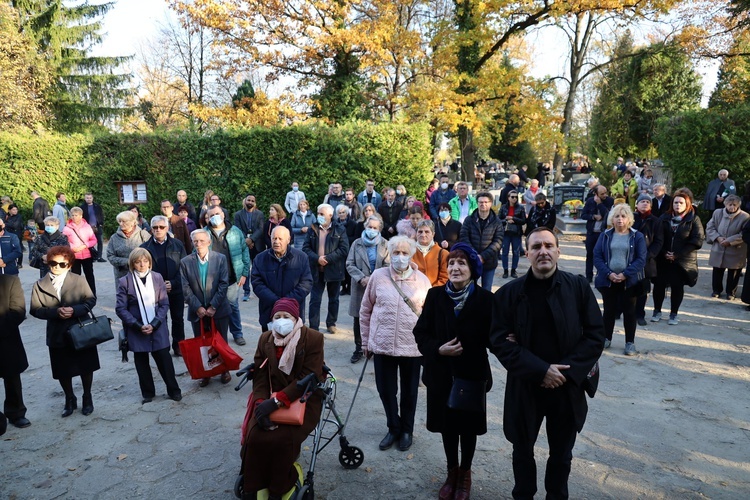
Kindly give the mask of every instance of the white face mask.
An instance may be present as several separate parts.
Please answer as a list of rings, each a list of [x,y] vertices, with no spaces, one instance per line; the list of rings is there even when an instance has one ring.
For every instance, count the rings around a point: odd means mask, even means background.
[[[440,186],[442,190],[447,190],[449,186],[448,183],[442,183]]]
[[[410,257],[403,255],[393,255],[391,258],[391,264],[394,269],[398,272],[402,272],[406,271],[409,267]]]
[[[284,337],[291,333],[294,328],[295,323],[292,319],[286,318],[280,318],[272,321],[272,327],[273,331]]]

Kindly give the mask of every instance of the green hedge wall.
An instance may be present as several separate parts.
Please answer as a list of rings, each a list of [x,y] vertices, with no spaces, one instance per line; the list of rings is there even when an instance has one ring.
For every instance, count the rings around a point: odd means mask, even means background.
[[[103,136],[26,136],[0,134],[0,194],[9,194],[25,214],[29,216],[32,203],[30,191],[35,189],[52,204],[57,190],[67,193],[69,206],[80,203],[85,192],[90,190],[105,210],[107,235],[116,230],[115,215],[125,207],[119,205],[115,180],[146,180],[149,200],[140,210],[148,217],[159,214],[159,201],[166,198],[175,201],[176,190],[185,189],[192,204],[199,205],[206,189],[213,189],[222,199],[223,205],[231,212],[238,210],[247,192],[255,193],[264,212],[271,203],[283,203],[292,182],[297,180],[313,206],[321,202],[331,182],[338,181],[361,192],[368,177],[375,179],[377,189],[390,185],[404,184],[409,192],[422,196],[432,175],[432,149],[429,126],[423,125],[379,124],[355,123],[335,128],[313,125],[278,128],[259,128],[246,131],[222,131],[209,135],[182,133],[138,135],[134,134],[115,134]]]
[[[725,167],[730,173],[730,178],[736,182],[739,196],[744,195],[744,183],[750,179],[750,106],[745,105],[729,110],[709,109],[683,113],[671,118],[659,120],[656,137],[660,157],[673,173],[673,188],[686,186],[691,189],[698,200],[702,201],[708,183],[717,176],[718,171]]]

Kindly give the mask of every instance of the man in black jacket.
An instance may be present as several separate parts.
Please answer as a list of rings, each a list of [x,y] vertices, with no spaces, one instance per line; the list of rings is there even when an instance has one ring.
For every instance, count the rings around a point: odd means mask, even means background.
[[[485,289],[491,291],[498,262],[498,258],[502,245],[504,231],[502,222],[492,209],[493,195],[488,192],[481,192],[476,195],[477,203],[477,208],[472,215],[464,220],[460,235],[460,241],[467,243],[478,253],[483,265],[482,281],[481,286]]]
[[[586,232],[585,247],[586,251],[585,270],[585,275],[588,282],[592,283],[594,278],[593,271],[593,257],[594,249],[600,235],[607,227],[607,220],[608,214],[614,203],[613,198],[608,195],[608,191],[606,187],[602,185],[595,186],[595,193],[593,197],[586,200],[581,214],[581,218],[586,221]]]
[[[545,226],[530,232],[526,242],[531,269],[526,275],[504,286],[495,294],[490,338],[491,350],[507,370],[503,429],[506,437],[513,446],[512,460],[515,483],[512,493],[513,498],[533,498],[537,490],[536,467],[533,450],[542,421],[546,418],[549,453],[545,475],[546,498],[568,498],[568,483],[576,434],[582,430],[588,409],[586,395],[593,397],[598,381],[598,359],[602,352],[605,338],[602,315],[593,292],[584,278],[557,269],[560,250],[556,235]]]
[[[317,209],[317,222],[313,223],[307,234],[302,250],[308,257],[313,281],[309,307],[309,327],[317,331],[320,324],[320,312],[323,290],[328,289],[328,310],[326,320],[328,333],[336,333],[336,323],[338,318],[340,286],[345,276],[345,263],[349,250],[349,244],[345,226],[333,222],[333,207],[328,204],[320,204]]]
[[[242,231],[245,236],[245,242],[249,250],[251,269],[255,257],[261,252],[265,250],[263,229],[265,221],[263,212],[257,208],[256,196],[252,194],[248,194],[244,200],[244,208],[234,213],[234,225]],[[243,285],[243,301],[248,302],[251,290],[249,278]]]
[[[653,188],[654,197],[652,198],[651,209],[651,213],[657,218],[671,209],[672,197],[666,193],[666,186],[663,184],[655,184]]]
[[[164,280],[167,290],[170,308],[170,314],[172,322],[172,348],[175,356],[181,356],[179,342],[185,338],[184,327],[184,297],[181,279],[180,266],[181,260],[187,255],[183,243],[168,234],[169,224],[167,216],[156,216],[151,219],[151,225],[154,236],[140,246],[150,252],[153,261],[152,270],[160,274]]]
[[[83,212],[83,218],[88,222],[96,236],[97,240],[97,262],[107,262],[103,257],[103,230],[104,216],[103,211],[100,205],[94,202],[94,198],[92,193],[86,193],[84,196],[84,202],[79,206]]]
[[[394,188],[388,188],[384,199],[381,203],[377,210],[383,221],[383,228],[381,232],[382,237],[387,240],[396,235],[397,231],[396,225],[397,225],[402,208],[402,205],[395,201],[396,195]]]
[[[38,229],[43,230],[44,228],[44,219],[47,217],[52,215],[52,210],[48,202],[39,195],[37,191],[32,191],[31,196],[33,200],[33,212],[32,219],[37,223]]]

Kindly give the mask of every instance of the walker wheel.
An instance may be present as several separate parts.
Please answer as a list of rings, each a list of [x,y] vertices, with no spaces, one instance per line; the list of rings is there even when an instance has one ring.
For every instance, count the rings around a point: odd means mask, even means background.
[[[346,469],[356,469],[363,463],[364,459],[364,455],[362,450],[356,447],[348,446],[349,447],[342,448],[339,454],[339,461],[342,466]]]
[[[314,489],[312,484],[307,484],[302,486],[302,488],[297,492],[296,496],[296,500],[314,500]]]
[[[234,489],[234,493],[237,498],[241,499],[244,493],[244,476],[243,474],[239,474],[235,482]]]

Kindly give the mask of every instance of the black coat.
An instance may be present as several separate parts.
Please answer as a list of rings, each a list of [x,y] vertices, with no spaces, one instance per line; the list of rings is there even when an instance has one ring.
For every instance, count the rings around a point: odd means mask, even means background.
[[[479,210],[475,210],[473,214],[465,219],[462,228],[460,235],[460,241],[467,243],[472,246],[483,259],[483,268],[485,271],[495,269],[498,264],[498,256],[502,246],[503,232],[502,222],[492,209],[490,210],[484,231],[481,230],[479,215]]]
[[[486,413],[460,412],[446,408],[454,376],[469,380],[487,380],[487,392],[492,387],[492,379],[487,350],[489,346],[489,332],[492,314],[492,293],[476,285],[457,317],[454,312],[454,303],[443,286],[434,287],[428,292],[421,315],[413,331],[419,349],[423,356],[423,381],[427,389],[427,429],[433,432],[448,432],[468,433],[480,435],[486,433]],[[439,347],[457,337],[463,348],[462,355],[454,357],[443,356],[438,353]]]
[[[504,227],[504,235],[523,236],[523,228],[526,223],[526,217],[525,208],[522,204],[517,202],[514,207],[514,214],[512,218],[515,224],[507,224],[506,219],[509,213],[509,205],[508,203],[501,205],[498,216]]]
[[[272,248],[271,243],[271,233],[275,227],[280,226],[286,227],[289,231],[290,237],[290,244],[294,245],[294,234],[291,226],[291,222],[290,218],[286,217],[277,223],[274,223],[269,219],[264,222],[263,229],[263,238],[262,249],[268,249]]]
[[[77,322],[77,318],[87,317],[90,309],[92,311],[97,301],[84,277],[68,272],[61,291],[61,299],[59,299],[48,275],[46,275],[35,283],[32,290],[30,312],[32,316],[40,319],[47,320],[46,335],[47,346],[53,348],[61,348],[71,345],[67,333],[68,329]],[[58,308],[64,306],[72,307],[74,311],[72,319],[61,319],[58,315]]]
[[[661,251],[664,241],[664,234],[662,229],[660,220],[652,214],[644,219],[636,212],[633,228],[642,233],[645,239],[647,247],[647,258],[644,270],[646,278],[654,278],[657,274],[656,258]]]
[[[331,229],[325,239],[324,252],[328,263],[323,269],[325,282],[343,281],[345,277],[345,265],[349,250],[349,244],[346,230],[344,226],[332,223]],[[313,282],[317,279],[319,269],[318,258],[319,260],[318,249],[320,226],[316,221],[308,231],[302,250],[308,256]]]
[[[377,211],[383,219],[383,228],[381,232],[382,236],[386,239],[389,239],[397,234],[397,230],[396,226],[400,219],[400,214],[403,207],[395,201],[391,207],[389,207],[386,201],[383,201],[377,209]],[[393,229],[393,232],[390,232],[389,229]]]
[[[103,211],[100,205],[96,203],[92,203],[97,223],[97,225],[92,227],[96,233],[96,227],[101,227],[104,223],[104,216]],[[88,207],[88,204],[84,202],[79,207],[83,212],[82,216],[85,221],[90,224],[90,219]]]
[[[587,236],[590,236],[594,234],[594,228],[596,221],[593,217],[598,214],[602,216],[603,224],[600,232],[604,232],[607,226],[606,222],[608,214],[614,204],[614,199],[608,195],[601,203],[597,203],[595,197],[592,197],[586,200],[581,214],[581,218],[587,221],[586,226]]]
[[[435,221],[435,235],[434,239],[437,244],[441,244],[444,240],[448,242],[448,248],[449,252],[453,245],[459,241],[462,227],[461,223],[451,218],[449,219],[447,224],[443,224],[442,220],[439,219]]]
[[[664,243],[656,261],[658,277],[667,276],[671,266],[678,265],[685,272],[685,283],[691,287],[697,283],[699,271],[698,266],[698,252],[702,246],[705,239],[705,234],[703,226],[699,218],[694,211],[690,211],[683,219],[673,232],[671,225],[672,214],[664,213],[660,218],[664,239]],[[665,256],[667,252],[674,252],[675,258],[674,262],[667,261]]]
[[[45,231],[36,238],[35,243],[29,255],[29,264],[35,268],[40,269],[42,276],[49,271],[48,265],[43,262],[43,256],[46,256],[49,249],[55,246],[69,246],[69,242],[67,236],[62,234],[59,230],[51,235]]]
[[[245,209],[237,211],[234,215],[234,226],[238,227],[243,233],[246,239],[248,238],[252,240],[254,245],[253,249],[250,248],[251,258],[266,249],[265,244],[265,240],[263,236],[263,230],[265,223],[265,218],[263,212],[257,209],[249,212]]]
[[[659,217],[671,209],[672,202],[672,198],[669,194],[665,194],[661,203],[661,207],[659,207],[655,197],[652,200],[652,215]]]
[[[21,373],[29,367],[26,354],[20,334],[19,326],[26,318],[25,302],[23,291],[19,277],[15,275],[0,274],[0,378],[10,377]]]
[[[547,202],[542,210],[537,206],[533,206],[527,216],[526,234],[528,235],[531,231],[539,227],[546,227],[553,231],[556,224],[556,210]]]
[[[345,228],[346,233],[349,245],[351,248],[351,244],[360,236],[357,236],[357,224],[354,218],[349,217],[344,221],[336,220],[336,224],[341,225]]]
[[[182,242],[168,235],[167,235],[165,254],[165,258],[163,258],[161,253],[157,250],[160,246],[153,237],[140,246],[149,251],[153,261],[152,268],[155,272],[159,273],[165,281],[169,281],[171,285],[171,291],[170,295],[175,294],[179,296],[183,295],[181,277],[181,260],[187,256],[186,250]]]
[[[564,372],[567,381],[559,388],[553,390],[564,391],[570,402],[577,430],[582,430],[588,408],[584,390],[594,392],[599,377],[592,377],[587,384],[588,375],[601,355],[605,340],[602,314],[591,288],[584,277],[558,270],[554,275],[552,287],[545,297],[532,297],[525,291],[528,274],[503,286],[494,296],[493,315],[490,336],[491,350],[508,371],[505,396],[503,429],[507,439],[512,442],[532,440],[527,434],[530,420],[537,412],[534,395],[539,388],[550,365],[531,350],[533,332],[528,328],[540,300],[546,300],[556,321],[558,348],[563,357],[555,363],[570,365]],[[508,339],[510,334],[515,334],[515,342]]]
[[[52,215],[52,211],[50,205],[43,197],[39,197],[34,200],[32,209],[33,211],[32,220],[33,218],[41,230],[44,226],[44,218]]]

